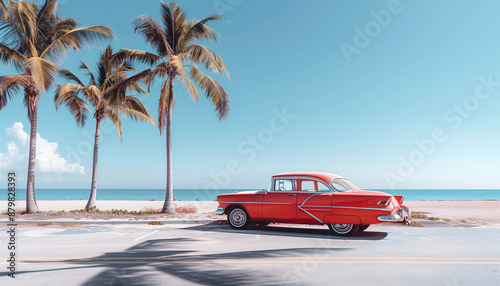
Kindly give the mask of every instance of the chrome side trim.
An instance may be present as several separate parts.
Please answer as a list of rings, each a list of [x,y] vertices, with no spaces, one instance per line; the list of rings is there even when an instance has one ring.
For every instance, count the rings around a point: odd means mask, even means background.
[[[355,209],[371,210],[386,211],[391,211],[390,209],[384,208],[377,208],[361,207],[356,207],[340,206],[333,206],[330,208],[338,208]]]
[[[321,205],[307,205],[307,207],[320,207],[327,208],[331,208],[331,206]]]
[[[303,206],[299,206],[297,207],[306,213],[310,216],[315,219],[322,224],[323,224],[325,223],[318,218],[310,213],[306,210],[301,207]]]
[[[303,211],[310,216],[322,224],[324,224],[324,222],[315,216],[313,215],[303,208],[304,207],[310,207],[304,205],[310,198],[319,194],[320,193],[315,193],[317,194],[313,194],[303,201],[302,203],[298,208]]]
[[[306,199],[302,202],[301,206],[305,206],[304,205],[310,198],[319,194],[320,193],[317,193],[313,194]]]

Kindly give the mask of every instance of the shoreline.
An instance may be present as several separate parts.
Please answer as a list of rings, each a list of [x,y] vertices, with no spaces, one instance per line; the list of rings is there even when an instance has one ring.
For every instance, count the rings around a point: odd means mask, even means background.
[[[443,200],[439,201],[405,201],[404,205],[408,206],[414,214],[414,221],[418,213],[437,219],[433,222],[443,225],[449,224],[500,226],[500,200],[462,200],[448,201]],[[46,220],[56,220],[61,218],[77,220],[86,219],[105,219],[103,215],[97,215],[86,213],[68,213],[69,211],[84,209],[87,200],[36,200],[42,214],[29,214],[17,215],[17,219],[25,219],[29,220],[42,218]],[[200,220],[225,220],[226,216],[219,216],[214,214],[218,205],[217,201],[174,201],[174,206],[177,212],[176,214],[162,214],[162,213],[147,215],[140,219],[156,219],[177,220],[181,219]],[[163,205],[164,201],[134,201],[112,200],[99,200],[95,203],[98,209],[104,211],[116,210],[160,212]],[[0,200],[0,219],[7,218],[7,200]],[[19,213],[25,211],[25,201],[17,200],[15,210]],[[115,218],[119,218],[128,219],[133,218],[138,219],[142,216],[124,215],[111,215]],[[185,212],[186,208],[194,209],[194,213]]]

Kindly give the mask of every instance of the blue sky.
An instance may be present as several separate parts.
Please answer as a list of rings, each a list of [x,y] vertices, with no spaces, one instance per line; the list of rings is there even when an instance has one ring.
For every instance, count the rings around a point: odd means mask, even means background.
[[[362,188],[500,188],[496,170],[500,169],[500,112],[500,20],[497,14],[500,4],[496,1],[335,1],[275,1],[177,1],[188,14],[188,19],[198,19],[214,14],[223,14],[226,20],[209,24],[222,35],[217,43],[204,43],[224,58],[232,81],[213,75],[223,84],[231,98],[231,110],[228,120],[219,122],[209,99],[201,98],[196,105],[182,89],[177,88],[173,128],[174,188],[264,188],[272,174],[289,171],[324,171],[343,175]],[[55,112],[52,89],[44,94],[39,106],[38,131],[42,150],[37,167],[36,188],[90,188],[92,157],[91,150],[95,121],[91,119],[84,128],[77,127],[69,112],[63,108]],[[124,120],[122,144],[115,130],[104,123],[100,142],[98,188],[164,188],[166,174],[165,135],[151,124]],[[64,17],[74,17],[84,25],[109,25],[118,37],[115,41],[95,43],[87,50],[68,53],[61,66],[75,72],[80,59],[93,66],[101,50],[109,43],[115,50],[124,48],[152,51],[139,35],[134,34],[131,21],[140,15],[150,15],[160,22],[159,1],[154,1],[94,1],[61,1],[60,14]],[[0,179],[5,178],[7,171],[17,171],[22,182],[26,178],[27,150],[23,144],[29,125],[21,94],[0,111]],[[160,84],[159,80],[149,94],[141,98],[156,119]],[[2,65],[0,75],[15,72]]]

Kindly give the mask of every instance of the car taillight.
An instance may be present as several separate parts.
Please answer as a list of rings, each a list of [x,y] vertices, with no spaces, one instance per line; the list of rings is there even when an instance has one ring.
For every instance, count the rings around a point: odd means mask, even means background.
[[[390,203],[393,197],[392,196],[387,199],[385,200],[380,200],[378,203],[378,205],[388,206]]]

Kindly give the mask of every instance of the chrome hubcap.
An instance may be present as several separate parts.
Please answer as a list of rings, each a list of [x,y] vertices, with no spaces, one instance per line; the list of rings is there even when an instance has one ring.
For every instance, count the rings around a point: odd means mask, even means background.
[[[331,224],[333,230],[337,233],[342,234],[346,234],[350,232],[352,230],[353,226],[352,224]]]
[[[233,226],[236,227],[241,227],[246,224],[247,219],[246,215],[244,211],[240,209],[236,209],[232,211],[231,212],[230,217],[230,221]]]

